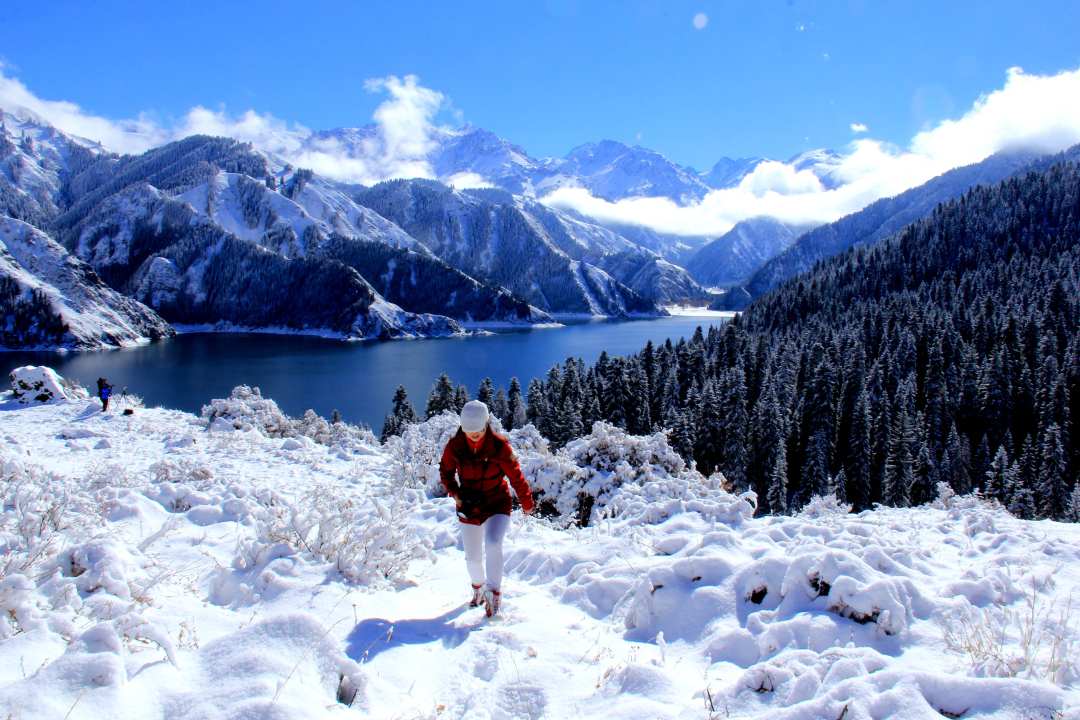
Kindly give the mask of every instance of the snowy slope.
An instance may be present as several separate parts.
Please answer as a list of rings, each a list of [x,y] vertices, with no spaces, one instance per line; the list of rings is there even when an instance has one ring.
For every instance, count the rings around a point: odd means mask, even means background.
[[[663,314],[656,302],[635,292],[598,267],[600,261],[588,258],[604,256],[606,246],[628,246],[627,241],[598,227],[588,235],[575,227],[584,223],[563,223],[541,205],[523,200],[501,190],[483,189],[459,191],[430,180],[396,180],[355,192],[355,200],[395,223],[416,238],[443,261],[487,283],[504,287],[539,309],[552,314],[622,316],[629,314]],[[578,272],[579,266],[589,268],[584,275]],[[597,282],[586,282],[585,277],[595,278]]]
[[[702,246],[685,262],[686,268],[697,281],[710,286],[725,286],[745,281],[767,262],[789,248],[801,234],[812,228],[786,224],[771,218],[761,217],[739,222],[729,232]]]
[[[171,335],[173,331],[164,320],[146,306],[109,288],[91,269],[46,235],[27,223],[0,215],[0,275],[17,294],[9,303],[5,300],[0,306],[7,323],[0,331],[5,344],[22,349],[33,347],[44,349],[95,349],[140,344]],[[35,292],[47,299],[49,310],[43,309],[36,325],[18,329],[19,304]],[[59,329],[61,322],[67,330]]]
[[[504,615],[494,622],[465,607],[467,580],[451,502],[431,494],[434,455],[454,425],[453,416],[434,419],[381,448],[371,435],[310,417],[291,423],[269,401],[246,390],[206,411],[209,420],[170,410],[136,408],[134,415],[101,414],[92,400],[33,407],[0,406],[0,537],[9,561],[0,571],[0,716],[13,718],[431,718],[745,718],[782,720],[963,717],[967,719],[1080,718],[1075,645],[1078,629],[1065,604],[1080,586],[1080,531],[1076,525],[1023,521],[972,498],[947,498],[939,506],[841,515],[822,503],[800,517],[752,519],[750,502],[685,469],[660,437],[633,439],[605,426],[553,456],[527,427],[510,437],[532,484],[564,503],[607,487],[591,527],[576,529],[515,514],[507,543]],[[988,655],[973,654],[981,630],[991,631]],[[1025,659],[1020,633],[1034,629]]]

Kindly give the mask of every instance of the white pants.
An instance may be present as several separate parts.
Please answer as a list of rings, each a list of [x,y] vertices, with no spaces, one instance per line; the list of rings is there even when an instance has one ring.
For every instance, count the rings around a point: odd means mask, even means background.
[[[475,585],[482,585],[486,583],[489,588],[496,590],[500,589],[503,570],[503,558],[502,543],[510,522],[510,515],[497,514],[490,517],[481,525],[461,523],[463,542],[467,566],[471,581]]]

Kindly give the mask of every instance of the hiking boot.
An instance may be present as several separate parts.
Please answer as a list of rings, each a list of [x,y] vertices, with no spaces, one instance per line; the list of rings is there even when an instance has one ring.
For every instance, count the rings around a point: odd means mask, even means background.
[[[484,603],[484,593],[482,585],[472,584],[472,596],[468,607],[477,607]]]
[[[488,589],[483,595],[486,616],[491,617],[499,613],[501,601],[501,594],[499,590],[495,589]]]

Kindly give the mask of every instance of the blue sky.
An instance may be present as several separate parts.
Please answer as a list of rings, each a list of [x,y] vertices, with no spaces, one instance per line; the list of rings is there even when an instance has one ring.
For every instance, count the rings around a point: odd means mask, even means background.
[[[16,78],[40,98],[72,101],[91,113],[113,119],[147,116],[166,125],[197,105],[238,114],[249,108],[315,129],[366,124],[384,96],[364,90],[365,79],[410,74],[449,99],[438,120],[454,125],[461,119],[497,132],[537,156],[560,155],[583,141],[611,138],[656,149],[675,161],[705,169],[719,157],[760,155],[782,159],[811,147],[841,147],[853,139],[852,123],[864,123],[874,138],[904,147],[918,131],[967,111],[978,96],[1002,86],[1007,68],[1017,66],[1035,75],[1080,67],[1080,2],[682,2],[584,2],[549,0],[545,2],[309,2],[218,3],[50,2],[7,6],[0,28],[0,57],[5,75]]]

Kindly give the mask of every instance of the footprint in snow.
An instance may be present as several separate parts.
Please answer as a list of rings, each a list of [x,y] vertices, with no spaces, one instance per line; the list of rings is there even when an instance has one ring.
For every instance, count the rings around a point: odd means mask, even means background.
[[[499,660],[498,662],[499,649],[496,645],[490,644],[482,644],[477,647],[474,654],[472,672],[475,677],[486,682],[490,682],[493,679],[499,668]]]
[[[540,687],[516,683],[501,686],[497,691],[496,706],[492,715],[493,720],[519,720],[523,718],[530,720],[538,720],[545,717],[547,699],[544,690]]]

